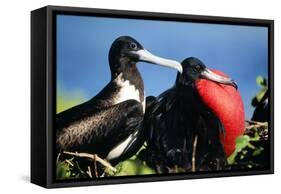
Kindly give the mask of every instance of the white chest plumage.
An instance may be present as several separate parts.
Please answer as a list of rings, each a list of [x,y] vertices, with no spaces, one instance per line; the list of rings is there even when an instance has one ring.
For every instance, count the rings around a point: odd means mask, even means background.
[[[141,101],[140,97],[140,93],[138,89],[134,86],[136,85],[131,84],[129,80],[125,80],[123,77],[122,73],[114,80],[117,84],[121,88],[116,96],[114,104],[116,104],[129,100],[135,100],[141,103],[142,103],[143,107],[143,113],[145,110],[145,100]]]

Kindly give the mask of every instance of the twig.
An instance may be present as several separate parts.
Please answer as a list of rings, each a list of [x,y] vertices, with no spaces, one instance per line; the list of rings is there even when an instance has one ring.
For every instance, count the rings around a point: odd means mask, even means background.
[[[96,179],[98,176],[97,167],[97,165],[96,160],[97,162],[96,157],[98,155],[95,155],[94,166],[94,171]]]
[[[260,122],[248,120],[245,121],[251,125],[247,126],[246,125],[246,129],[249,129],[263,127],[268,127],[268,123],[266,122]]]
[[[60,152],[57,156],[56,161],[57,164],[59,161],[59,159],[61,155]]]
[[[195,136],[194,143],[193,141],[193,146],[192,161],[192,172],[195,172],[196,168],[196,158],[195,160],[196,154],[196,149],[198,136]]]
[[[264,125],[267,123],[265,122],[261,122],[249,120],[244,120],[250,124]]]
[[[92,175],[90,166],[88,166],[88,168],[87,173],[90,178],[92,178]]]
[[[79,163],[76,161],[75,161],[77,168],[80,172],[82,174],[86,174],[80,167]]]
[[[267,122],[263,122],[251,121],[247,120],[245,121],[251,125],[246,126],[246,130],[250,130],[255,128],[259,128],[264,127],[262,128],[268,127],[268,126]]]
[[[73,167],[75,165],[73,163],[66,159],[65,161],[71,166]]]
[[[117,171],[117,169],[111,166],[111,164],[105,160],[104,160],[95,154],[84,153],[72,152],[65,151],[62,153],[78,157],[84,158],[88,158],[94,160],[92,161],[96,161],[100,163],[104,166],[115,172]]]

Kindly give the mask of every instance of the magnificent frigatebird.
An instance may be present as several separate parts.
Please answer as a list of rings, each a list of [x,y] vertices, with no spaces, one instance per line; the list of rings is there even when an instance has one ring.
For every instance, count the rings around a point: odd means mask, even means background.
[[[136,63],[140,61],[161,65],[177,69],[179,71],[183,71],[179,62],[158,57],[145,50],[141,44],[131,37],[123,36],[116,39],[111,46],[109,53],[109,63],[111,71],[111,81],[94,97],[88,101],[58,114],[56,117],[56,144],[57,152],[66,151],[72,151],[93,153],[114,163],[132,155],[136,152],[142,141],[142,122],[145,109],[144,83],[140,74],[137,68]]]
[[[175,172],[175,169],[194,170],[198,171],[223,169],[227,162],[226,157],[230,155],[235,149],[235,138],[243,133],[244,127],[244,110],[241,98],[237,90],[237,86],[234,81],[218,71],[211,71],[197,58],[191,57],[186,59],[182,62],[183,74],[178,73],[174,87],[167,90],[158,97],[146,111],[144,119],[144,125],[148,135],[147,147],[145,155],[149,165],[153,167],[160,173]]]

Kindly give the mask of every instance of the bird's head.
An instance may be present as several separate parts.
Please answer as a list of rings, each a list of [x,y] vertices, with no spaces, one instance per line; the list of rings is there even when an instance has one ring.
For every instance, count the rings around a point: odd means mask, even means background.
[[[230,85],[236,88],[237,90],[237,85],[233,79],[226,77],[220,75],[213,72],[206,67],[204,63],[197,58],[193,57],[189,57],[182,61],[183,72],[182,74],[178,73],[176,83],[182,85],[193,85],[197,80],[201,79],[205,79],[210,81],[219,83],[221,84]]]
[[[123,72],[132,68],[135,68],[136,63],[141,61],[164,66],[176,69],[180,72],[182,72],[182,67],[180,63],[176,61],[167,59],[160,57],[154,55],[145,49],[138,41],[131,37],[127,36],[121,36],[114,41],[110,49],[109,54],[109,61],[112,74],[112,76],[116,76],[121,72]]]
[[[193,57],[185,59],[182,63],[183,69],[183,74],[178,74],[177,79],[177,84],[185,86],[192,86],[197,92],[200,97],[200,99],[220,120],[225,130],[225,134],[221,136],[221,143],[223,144],[226,155],[228,156],[234,151],[235,147],[235,139],[244,133],[244,121],[245,119],[243,102],[239,92],[237,89],[237,85],[234,80],[230,78],[222,72],[217,70],[210,70],[205,66],[203,62],[196,58]]]

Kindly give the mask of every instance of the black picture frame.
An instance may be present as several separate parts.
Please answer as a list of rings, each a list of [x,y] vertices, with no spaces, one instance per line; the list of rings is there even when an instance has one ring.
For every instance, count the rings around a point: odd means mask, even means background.
[[[117,10],[70,7],[52,6],[47,6],[31,12],[31,182],[38,185],[49,188],[94,185],[158,181],[205,178],[218,177],[223,177],[247,175],[270,174],[274,173],[274,77],[274,20],[249,19],[243,18],[222,17],[191,15],[179,14],[146,12]],[[94,180],[81,180],[65,181],[59,182],[54,180],[54,137],[53,139],[54,132],[53,128],[54,122],[56,95],[56,33],[56,22],[55,18],[56,14],[64,14],[111,17],[156,20],[193,22],[200,23],[223,24],[243,25],[252,26],[263,26],[268,28],[268,67],[270,109],[269,131],[270,147],[270,167],[266,170],[244,171],[218,172],[211,172],[213,173],[204,172],[189,174],[160,175],[120,177]]]

